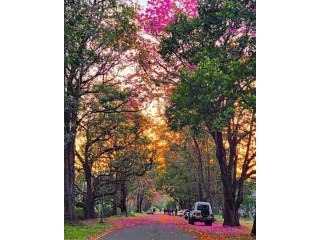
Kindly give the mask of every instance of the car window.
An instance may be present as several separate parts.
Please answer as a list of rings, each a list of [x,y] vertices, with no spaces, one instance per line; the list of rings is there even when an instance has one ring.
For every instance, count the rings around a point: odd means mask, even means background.
[[[200,210],[209,210],[209,206],[207,205],[201,205],[199,204],[197,209]]]

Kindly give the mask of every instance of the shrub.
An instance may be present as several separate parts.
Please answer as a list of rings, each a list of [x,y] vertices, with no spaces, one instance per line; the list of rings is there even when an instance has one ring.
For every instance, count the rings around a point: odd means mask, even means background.
[[[85,218],[85,214],[83,208],[76,208],[75,211],[76,219],[79,220],[84,220]]]
[[[103,210],[104,217],[108,217],[112,216],[112,209],[110,205],[104,205]],[[95,209],[96,217],[98,217],[98,219],[101,215],[100,216],[101,212],[101,207],[97,208],[99,209]]]

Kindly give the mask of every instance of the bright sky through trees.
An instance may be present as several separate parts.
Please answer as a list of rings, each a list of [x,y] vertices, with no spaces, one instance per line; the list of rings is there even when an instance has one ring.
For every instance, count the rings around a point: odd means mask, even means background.
[[[137,4],[138,3],[144,7],[147,5],[147,1],[149,0],[136,0]]]

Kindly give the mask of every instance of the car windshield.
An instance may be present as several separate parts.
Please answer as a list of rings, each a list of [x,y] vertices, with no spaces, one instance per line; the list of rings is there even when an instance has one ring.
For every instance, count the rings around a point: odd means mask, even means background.
[[[207,205],[198,205],[197,209],[200,210],[209,210],[209,206]]]

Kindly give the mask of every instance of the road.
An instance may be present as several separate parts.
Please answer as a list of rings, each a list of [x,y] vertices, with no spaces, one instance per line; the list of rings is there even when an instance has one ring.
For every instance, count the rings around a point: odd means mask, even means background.
[[[172,217],[160,214],[156,214],[154,215],[148,215],[144,217],[146,221],[140,224],[136,225],[126,228],[114,231],[99,238],[99,240],[127,240],[125,239],[132,240],[194,240],[193,235],[182,231],[177,228],[173,223],[177,217]]]

